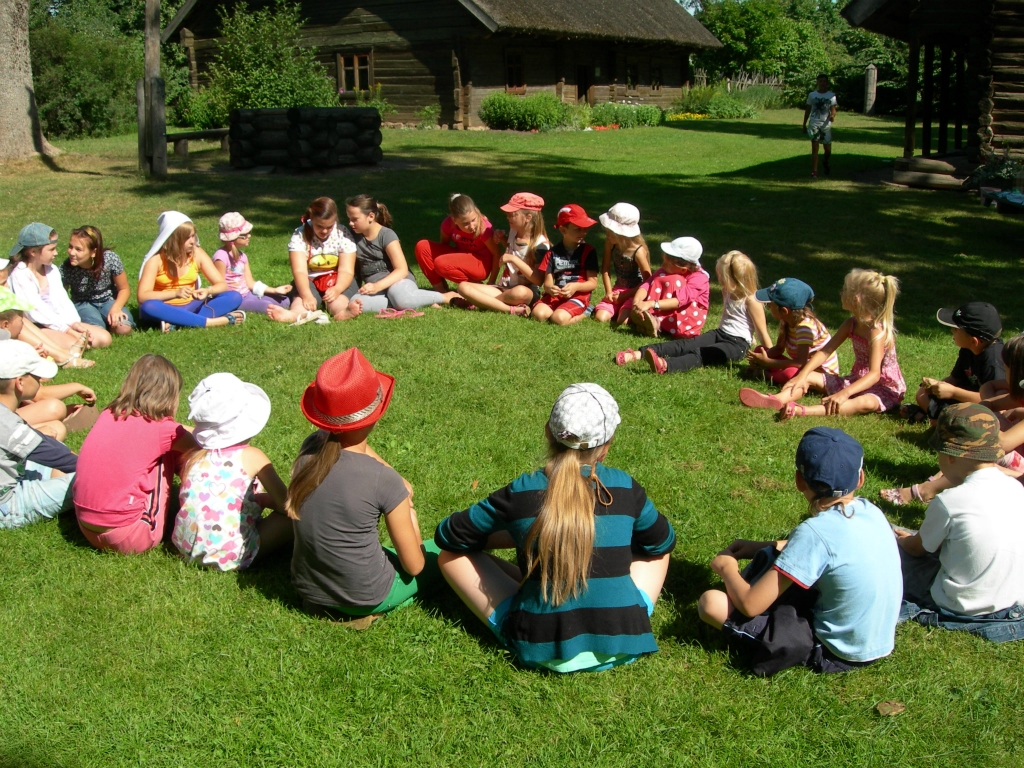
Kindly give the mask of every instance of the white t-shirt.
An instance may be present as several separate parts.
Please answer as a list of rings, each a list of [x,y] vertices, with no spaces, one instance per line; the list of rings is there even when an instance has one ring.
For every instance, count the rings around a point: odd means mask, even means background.
[[[749,343],[753,341],[753,328],[746,307],[746,299],[733,299],[727,292],[723,291],[723,308],[718,330],[735,338],[743,339]]]
[[[816,90],[809,93],[805,103],[811,107],[811,111],[808,120],[808,125],[814,127],[821,127],[831,122],[831,107],[837,105],[837,100],[835,94],[831,91],[821,93]]]
[[[303,237],[303,226],[296,228],[288,244],[288,251],[306,253],[308,274],[311,279],[337,270],[340,253],[354,253],[357,249],[350,231],[345,227],[336,224],[326,239],[322,241],[317,239],[314,234],[312,243],[306,243]]]
[[[920,531],[923,547],[930,552],[939,551],[940,569],[931,588],[931,597],[938,606],[957,613],[976,616],[997,612],[1024,602],[1024,486],[993,467],[974,472],[959,486],[942,492],[928,505]]]
[[[514,264],[508,263],[503,265],[503,269],[496,285],[500,288],[507,289],[524,284],[528,284],[529,280],[521,274]],[[529,244],[517,244],[518,232],[514,229],[510,229],[508,233],[508,245],[507,250],[525,261],[529,250]],[[550,243],[546,237],[541,237],[538,241],[535,251],[535,267],[539,265],[544,256],[550,248]]]

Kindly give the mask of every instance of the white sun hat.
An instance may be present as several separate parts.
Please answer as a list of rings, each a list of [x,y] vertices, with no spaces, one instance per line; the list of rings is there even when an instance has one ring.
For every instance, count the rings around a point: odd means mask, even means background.
[[[581,383],[569,386],[558,397],[553,405],[548,425],[553,436],[561,444],[576,450],[586,450],[603,445],[611,440],[620,422],[618,406],[614,398],[602,387],[593,383]]]
[[[696,238],[685,236],[674,239],[668,243],[661,243],[661,247],[662,251],[672,257],[693,263],[698,264],[703,251],[702,245]]]
[[[139,273],[140,279],[144,267],[148,260],[158,253],[172,233],[184,223],[192,223],[192,221],[186,214],[176,211],[164,211],[157,217],[158,229],[158,234],[147,254],[143,258]]]
[[[201,447],[207,449],[218,449],[236,445],[257,435],[264,428],[270,417],[271,404],[268,396],[261,388],[253,384],[243,382],[233,374],[224,372],[212,374],[201,381],[189,396],[190,413],[189,418],[195,425],[194,438]]]
[[[637,207],[629,203],[621,202],[614,205],[605,213],[599,216],[599,221],[605,228],[614,233],[626,237],[637,237],[642,233],[639,227],[640,213]]]

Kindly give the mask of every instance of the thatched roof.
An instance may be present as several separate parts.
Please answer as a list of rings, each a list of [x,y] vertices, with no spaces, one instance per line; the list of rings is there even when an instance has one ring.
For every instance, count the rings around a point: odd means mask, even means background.
[[[721,44],[710,32],[674,0],[456,0],[489,31],[550,37],[620,40],[683,46],[692,49],[720,48]],[[199,6],[224,0],[187,0],[161,34],[165,43],[172,38]],[[372,13],[374,0],[366,0],[364,7]]]
[[[628,40],[675,44],[698,49],[718,48],[722,45],[706,28],[674,0],[458,0],[473,13],[477,9],[494,24],[486,24],[493,31],[512,33],[553,35],[567,37]]]

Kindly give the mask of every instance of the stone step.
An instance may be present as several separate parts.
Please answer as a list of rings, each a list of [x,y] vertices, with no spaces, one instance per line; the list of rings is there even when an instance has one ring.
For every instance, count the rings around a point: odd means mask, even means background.
[[[894,170],[893,175],[893,183],[904,184],[909,186],[933,189],[961,189],[963,181],[947,174],[941,174]]]
[[[952,164],[939,160],[920,157],[915,157],[911,158],[897,158],[895,161],[895,169],[898,171],[906,171],[930,174],[953,174],[956,169]]]

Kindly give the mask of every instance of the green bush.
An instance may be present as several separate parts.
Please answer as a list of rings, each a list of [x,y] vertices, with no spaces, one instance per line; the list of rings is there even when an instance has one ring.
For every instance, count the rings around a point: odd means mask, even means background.
[[[420,129],[428,129],[437,127],[440,116],[441,109],[439,105],[434,104],[425,107],[417,111],[415,115],[419,121],[417,127]]]
[[[141,41],[119,35],[101,36],[80,34],[53,21],[48,21],[30,31],[31,60],[36,101],[43,132],[51,137],[107,136],[129,131],[136,120],[135,82],[144,73]]]
[[[679,99],[674,102],[673,106],[676,111],[697,114],[707,114],[708,109],[711,99],[716,93],[718,89],[714,84],[709,86],[700,86],[692,87],[686,90]]]
[[[356,102],[354,106],[361,107],[370,107],[377,110],[383,122],[388,116],[396,111],[396,108],[387,101],[382,95],[382,84],[377,84],[368,90],[356,92]]]
[[[715,85],[690,88],[673,105],[674,111],[705,115],[714,119],[731,119],[752,118],[757,116],[757,108],[753,105],[773,98],[780,103],[782,98],[775,89],[759,86],[746,89],[755,93],[744,96],[745,91],[728,92],[723,82]],[[774,92],[775,97],[769,97],[765,90]]]
[[[743,103],[734,95],[726,92],[719,92],[713,96],[708,106],[708,117],[714,119],[732,119],[753,118],[757,116],[757,111],[752,107]]]
[[[210,87],[192,98],[201,102],[200,115],[225,124],[230,110],[237,109],[338,106],[338,98],[335,85],[324,67],[316,58],[316,49],[298,45],[303,21],[299,7],[282,0],[277,0],[273,6],[252,12],[242,3],[229,12],[220,8],[221,36],[215,59],[210,67]]]
[[[742,90],[733,91],[733,94],[738,101],[759,111],[781,109],[788,105],[780,89],[766,85],[754,85]]]
[[[658,126],[662,120],[662,110],[655,105],[639,105],[620,103],[604,103],[593,107],[592,112],[592,124],[604,126],[617,125],[621,128],[630,128],[644,126]]]
[[[559,101],[553,94],[544,93],[521,97],[501,92],[497,92],[486,97],[481,104],[479,116],[488,127],[495,130],[514,130],[523,131],[551,129],[568,125],[571,119],[572,107]]]
[[[183,107],[182,112],[183,118],[182,123],[187,124],[201,130],[226,126],[229,120],[230,111],[227,106],[225,97],[217,88],[207,87],[182,98]]]

